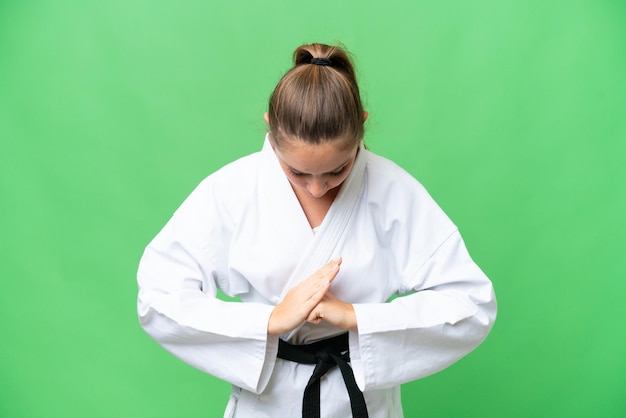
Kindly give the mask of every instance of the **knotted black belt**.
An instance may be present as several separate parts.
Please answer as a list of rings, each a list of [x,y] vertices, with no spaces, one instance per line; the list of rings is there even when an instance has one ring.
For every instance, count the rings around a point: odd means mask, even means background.
[[[350,365],[348,332],[341,335],[309,344],[301,345],[293,345],[279,339],[278,358],[304,364],[312,364],[316,365],[304,391],[302,413],[303,418],[320,418],[320,378],[337,365],[341,371],[349,396],[353,418],[369,418],[363,394],[357,386],[353,371]]]

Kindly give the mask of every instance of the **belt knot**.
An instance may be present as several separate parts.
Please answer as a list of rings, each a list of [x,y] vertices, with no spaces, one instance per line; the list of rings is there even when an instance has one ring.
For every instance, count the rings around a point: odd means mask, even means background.
[[[350,365],[348,333],[345,333],[335,337],[309,344],[301,345],[294,345],[279,339],[278,358],[304,364],[314,364],[315,368],[304,391],[302,414],[303,418],[320,418],[320,378],[337,365],[341,371],[349,396],[353,418],[368,418],[367,408],[363,394],[357,386],[353,371]]]

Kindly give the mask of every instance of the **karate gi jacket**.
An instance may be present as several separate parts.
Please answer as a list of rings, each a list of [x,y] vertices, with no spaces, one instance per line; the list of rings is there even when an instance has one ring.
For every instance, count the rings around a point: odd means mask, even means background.
[[[304,279],[336,255],[344,259],[329,292],[354,306],[358,327],[349,331],[350,358],[357,384],[364,393],[370,418],[403,417],[399,385],[443,370],[478,346],[491,330],[497,313],[493,285],[471,258],[456,227],[418,181],[394,163],[361,147],[352,169],[320,227],[313,231],[266,137],[262,151],[240,158],[207,177],[187,198],[145,250],[138,268],[138,314],[144,330],[168,351],[194,367],[232,384],[233,388],[224,417],[301,417],[303,391],[314,366],[277,359],[278,336],[266,333],[272,309],[293,285]],[[340,371],[335,367],[321,381],[321,417],[350,417],[350,404]],[[319,325],[305,324],[281,338],[295,344],[309,343],[345,332],[325,322]],[[241,302],[228,302],[216,298],[218,288],[227,295],[240,297]]]

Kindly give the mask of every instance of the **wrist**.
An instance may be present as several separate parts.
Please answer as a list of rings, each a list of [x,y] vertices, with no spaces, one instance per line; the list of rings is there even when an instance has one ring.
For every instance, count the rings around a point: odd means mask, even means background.
[[[346,310],[346,328],[344,329],[356,329],[357,327],[357,321],[356,314],[354,308],[352,304],[345,304],[347,305]]]
[[[277,319],[277,315],[275,315],[276,310],[276,306],[270,315],[268,322],[267,329],[267,333],[270,335],[279,335],[283,333],[284,333],[282,329],[281,330],[279,322]]]

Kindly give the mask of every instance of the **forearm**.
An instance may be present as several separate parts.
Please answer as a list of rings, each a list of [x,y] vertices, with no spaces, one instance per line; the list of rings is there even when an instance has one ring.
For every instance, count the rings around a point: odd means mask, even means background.
[[[352,304],[339,300],[328,292],[325,297],[312,311],[307,320],[309,323],[318,324],[322,321],[326,321],[339,328],[346,330],[355,329],[357,326],[357,320],[354,308]]]
[[[383,389],[424,377],[437,372],[457,361],[477,347],[486,337],[493,325],[495,319],[496,301],[491,297],[475,305],[471,306],[452,300],[444,301],[438,297],[429,301],[422,295],[416,294],[381,304],[359,304],[355,305],[359,326],[351,341],[350,351],[357,380],[361,389]],[[441,310],[442,315],[422,315],[421,304],[428,306],[437,305]],[[421,295],[413,300],[403,300]]]
[[[268,336],[265,330],[271,306],[254,305],[234,302],[222,302],[229,308],[218,308],[221,314],[209,320],[191,322],[184,318],[172,319],[179,315],[167,314],[154,309],[148,309],[140,318],[141,325],[148,334],[165,349],[195,368],[250,391],[258,393],[266,386],[274,366],[277,351],[278,337]],[[205,313],[212,309],[204,309]],[[231,319],[226,315],[235,316]]]

